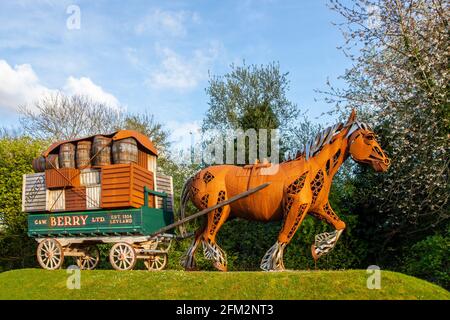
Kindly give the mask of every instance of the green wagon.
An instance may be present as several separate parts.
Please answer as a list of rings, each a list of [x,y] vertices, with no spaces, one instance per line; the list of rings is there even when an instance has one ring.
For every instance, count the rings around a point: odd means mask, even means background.
[[[145,202],[143,207],[135,209],[102,210],[55,213],[37,213],[28,215],[28,235],[36,239],[39,244],[37,250],[37,260],[44,269],[53,270],[61,267],[66,256],[75,257],[78,266],[82,269],[94,269],[98,264],[100,256],[97,245],[104,243],[113,243],[109,256],[110,263],[116,270],[132,270],[138,259],[143,259],[146,267],[150,270],[161,270],[166,267],[168,259],[168,251],[174,237],[173,233],[158,232],[173,223],[173,212],[167,209],[167,194],[144,188]],[[148,207],[148,200],[149,194],[163,198],[163,209]]]

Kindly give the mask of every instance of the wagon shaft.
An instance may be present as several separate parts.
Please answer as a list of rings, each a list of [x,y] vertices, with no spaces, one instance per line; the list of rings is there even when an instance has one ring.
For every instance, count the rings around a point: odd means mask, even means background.
[[[272,183],[268,182],[242,193],[235,196],[227,200],[217,204],[209,208],[203,210],[190,216],[179,221],[162,228],[151,235],[157,235],[161,233],[165,232],[199,217],[207,214],[215,210],[246,197],[261,190],[265,188]]]

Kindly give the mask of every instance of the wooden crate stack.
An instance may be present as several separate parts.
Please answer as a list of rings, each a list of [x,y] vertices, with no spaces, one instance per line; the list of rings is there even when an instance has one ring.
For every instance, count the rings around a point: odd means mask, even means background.
[[[147,187],[153,190],[154,188],[153,173],[132,162],[131,164],[117,164],[102,167],[101,186],[101,208],[111,208],[133,207],[138,208],[144,205],[144,187]],[[149,195],[149,206],[154,208],[154,197]]]
[[[23,187],[22,210],[25,212],[42,212],[47,211],[51,212],[66,211],[77,211],[101,209],[100,205],[101,197],[101,188],[100,181],[101,169],[86,169],[76,172],[76,175],[68,174],[69,170],[58,169],[67,177],[71,177],[68,180],[73,182],[75,186],[69,185],[66,179],[61,177],[57,177],[55,172],[47,172],[55,169],[51,169],[41,173],[27,174],[23,176]]]
[[[23,180],[22,208],[24,212],[65,211],[80,211],[102,209],[138,208],[144,205],[144,188],[165,192],[169,194],[168,208],[173,209],[173,185],[172,178],[163,175],[155,174],[156,170],[157,152],[150,140],[137,132],[129,130],[121,130],[109,135],[100,135],[53,143],[33,164],[33,168],[40,173],[24,175]],[[150,194],[148,206],[162,208],[162,200]]]

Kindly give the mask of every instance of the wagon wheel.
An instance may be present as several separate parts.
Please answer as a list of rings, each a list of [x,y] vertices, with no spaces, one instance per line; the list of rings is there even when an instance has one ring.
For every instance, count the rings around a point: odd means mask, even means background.
[[[136,263],[137,259],[136,254],[134,248],[130,245],[126,243],[117,243],[111,248],[109,258],[110,258],[110,262],[114,269],[119,270],[129,270],[133,269]]]
[[[47,238],[40,242],[37,248],[37,258],[38,262],[43,269],[52,270],[58,269],[62,266],[64,259],[64,254],[63,249],[59,242],[54,239]]]
[[[168,259],[166,254],[159,254],[157,255],[153,255],[148,258],[149,259],[144,260],[144,263],[148,270],[153,271],[158,271],[162,270],[166,267]]]
[[[85,270],[92,270],[98,265],[100,257],[100,253],[98,248],[94,245],[90,245],[83,248],[84,253],[85,251],[85,256],[77,257],[76,261],[79,268]]]

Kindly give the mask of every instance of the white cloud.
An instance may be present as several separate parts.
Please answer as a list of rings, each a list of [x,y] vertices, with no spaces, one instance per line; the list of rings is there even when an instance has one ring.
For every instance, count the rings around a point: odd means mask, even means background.
[[[57,89],[52,89],[45,86],[34,71],[30,64],[17,65],[12,67],[4,60],[0,60],[0,110],[3,110],[12,112],[16,111],[18,107],[25,104],[29,104],[41,98],[45,95],[57,91]],[[114,108],[118,108],[120,104],[117,98],[112,94],[107,92],[100,86],[96,84],[89,78],[85,77],[77,78],[70,76],[60,91],[70,95],[75,94],[80,94],[88,96],[95,101],[104,103]]]
[[[201,125],[200,121],[184,122],[174,121],[170,121],[166,123],[166,125],[170,132],[170,141],[172,142],[172,146],[174,150],[178,150],[187,151],[191,148],[192,142],[192,138],[194,139],[193,144],[197,144],[200,140]]]
[[[91,79],[86,77],[82,77],[78,79],[70,76],[67,80],[63,91],[68,94],[72,95],[76,94],[81,95],[85,95],[89,96],[92,100],[103,103],[114,108],[118,108],[120,104],[115,96],[103,90],[100,86],[93,83]]]
[[[220,49],[219,44],[212,44],[207,50],[195,50],[192,56],[190,57],[181,56],[169,48],[157,46],[157,54],[162,58],[160,67],[150,72],[150,76],[147,82],[152,88],[159,89],[176,89],[187,90],[195,88],[199,82],[207,78],[208,69],[213,61],[218,57]]]
[[[51,90],[42,85],[32,68],[29,64],[15,65],[17,66],[12,67],[4,60],[0,60],[0,109],[5,109],[11,111],[16,110],[18,106],[29,103],[45,94],[49,93]]]
[[[159,9],[155,9],[140,22],[140,23],[136,25],[135,30],[138,35],[142,34],[147,33],[154,35],[159,35],[163,36],[167,35],[174,36],[182,36],[186,35],[187,31],[186,24],[192,22],[197,23],[199,22],[199,18],[198,14],[186,11],[164,11]]]

